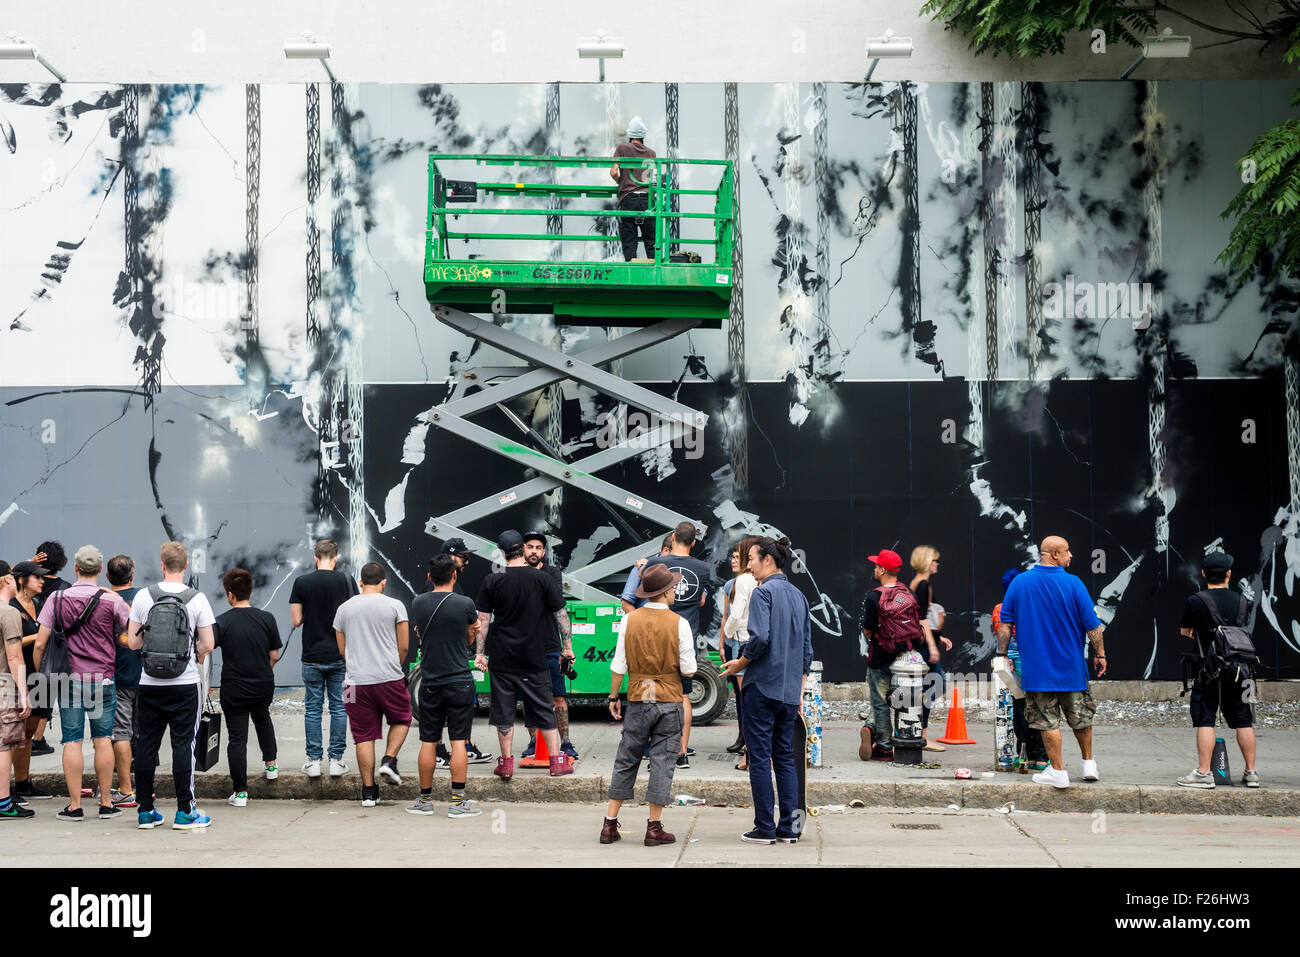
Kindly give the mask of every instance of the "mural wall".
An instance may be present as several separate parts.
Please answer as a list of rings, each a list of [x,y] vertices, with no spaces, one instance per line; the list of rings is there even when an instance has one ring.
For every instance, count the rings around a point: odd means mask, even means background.
[[[1106,624],[1112,678],[1177,678],[1183,648],[1176,621],[1205,549],[1222,546],[1237,557],[1234,585],[1252,598],[1255,639],[1274,677],[1300,677],[1300,470],[1297,465],[1297,287],[1283,280],[1234,286],[1213,261],[1229,231],[1218,215],[1241,182],[1236,162],[1262,130],[1289,112],[1287,83],[1107,83],[423,86],[0,86],[0,457],[0,555],[15,562],[48,537],[134,555],[143,580],[153,580],[161,541],[186,541],[196,581],[221,609],[219,574],[236,563],[254,571],[254,603],[275,612],[288,633],[288,580],[310,567],[313,537],[337,537],[350,564],[385,562],[393,595],[408,602],[436,545],[428,520],[522,479],[522,469],[433,427],[425,412],[465,388],[465,368],[509,362],[432,319],[421,280],[429,152],[607,155],[635,114],[660,154],[736,160],[744,264],[733,328],[689,334],[623,360],[620,373],[711,415],[698,447],[648,451],[601,476],[710,524],[701,553],[719,562],[742,531],[759,526],[787,533],[805,557],[792,577],[813,604],[815,645],[829,681],[861,680],[864,659],[855,619],[870,578],[867,553],[930,543],[943,554],[935,595],[949,611],[950,672],[983,666],[995,646],[988,618],[1005,568],[1031,562],[1044,535],[1064,534]],[[529,501],[473,528],[490,539],[502,528],[548,524],[561,565],[580,565],[633,544],[592,503],[569,491]],[[576,453],[595,445],[607,399],[572,384],[512,402],[514,412]],[[556,328],[548,317],[504,315],[508,329],[577,352],[605,339],[601,327]],[[565,259],[610,256],[609,219],[569,221],[594,239],[562,247]],[[277,671],[280,684],[299,684],[297,638]],[[687,170],[681,185],[713,185]],[[507,419],[478,420],[506,434]],[[636,527],[648,542],[664,529]]]

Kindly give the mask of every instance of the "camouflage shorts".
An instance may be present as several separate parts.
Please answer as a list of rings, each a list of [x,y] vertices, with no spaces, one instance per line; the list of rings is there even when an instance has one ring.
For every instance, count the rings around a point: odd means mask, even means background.
[[[1025,718],[1030,728],[1039,731],[1059,729],[1062,717],[1073,731],[1080,731],[1091,727],[1097,704],[1088,690],[1078,692],[1027,692]]]
[[[14,750],[26,744],[26,722],[21,716],[19,691],[10,677],[6,676],[0,680],[0,751]]]

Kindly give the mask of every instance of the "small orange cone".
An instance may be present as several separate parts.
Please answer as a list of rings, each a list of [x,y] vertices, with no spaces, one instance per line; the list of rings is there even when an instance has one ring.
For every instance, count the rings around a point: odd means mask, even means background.
[[[536,733],[535,744],[535,752],[533,756],[520,759],[519,766],[525,768],[550,768],[550,757],[544,736],[540,730]]]
[[[947,745],[968,745],[977,743],[972,739],[968,738],[963,706],[962,706],[959,688],[954,683],[953,690],[953,703],[948,713],[944,737],[938,739],[939,743]]]

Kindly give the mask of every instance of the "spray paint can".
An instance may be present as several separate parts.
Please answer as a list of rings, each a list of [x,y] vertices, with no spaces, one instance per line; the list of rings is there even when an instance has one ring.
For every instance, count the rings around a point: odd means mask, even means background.
[[[1229,767],[1226,744],[1223,738],[1216,738],[1211,760],[1211,774],[1216,786],[1232,786],[1233,781]]]

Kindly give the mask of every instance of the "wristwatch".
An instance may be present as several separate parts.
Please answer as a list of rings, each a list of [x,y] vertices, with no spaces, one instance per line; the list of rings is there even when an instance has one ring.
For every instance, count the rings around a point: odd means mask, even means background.
[[[610,703],[614,703],[620,701],[620,698],[616,696],[611,696],[607,699]]]

